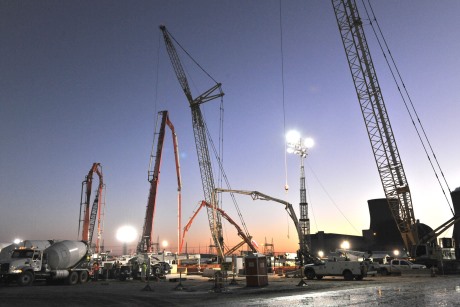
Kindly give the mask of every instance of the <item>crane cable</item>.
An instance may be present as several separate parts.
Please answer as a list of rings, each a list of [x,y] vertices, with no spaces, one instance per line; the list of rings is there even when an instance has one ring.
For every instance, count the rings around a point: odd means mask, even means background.
[[[225,171],[224,171],[222,162],[220,158],[217,154],[217,151],[208,129],[206,123],[204,123],[206,133],[210,142],[214,155],[215,156],[224,180],[228,189],[231,189],[231,187],[227,176],[226,175]],[[245,231],[247,236],[249,236],[249,233],[246,225],[243,218],[242,214],[236,201],[236,199],[233,193],[230,193],[233,202],[243,227]]]
[[[167,29],[168,34],[174,41],[184,52],[204,73],[212,80],[216,83],[214,84],[218,84],[218,83],[203,67],[187,52],[182,46]]]
[[[314,176],[316,180],[331,202],[350,225],[359,235],[360,231],[357,230],[351,222],[346,216],[343,212],[338,206],[331,196],[327,191],[324,186],[321,182],[309,163],[308,162],[306,163],[309,169]]]
[[[220,125],[219,130],[219,148],[217,151],[209,131],[207,127],[206,122],[204,122],[205,132],[206,130],[207,137],[210,143],[215,157],[218,162],[219,166],[218,183],[222,186],[222,178],[224,178],[228,187],[229,185],[228,180],[224,171],[223,166],[223,149],[223,117],[224,113],[223,104],[223,97],[221,97],[220,110],[220,117],[219,121]],[[219,84],[187,51],[174,37],[168,30],[168,34],[187,56],[216,84]],[[250,236],[248,231],[242,215],[237,203],[233,195],[232,196],[233,202],[237,210],[240,220],[247,235]],[[222,197],[220,197],[219,201],[222,205]],[[225,224],[222,224],[222,227],[225,227]],[[218,90],[222,92],[221,88]],[[227,234],[226,230],[225,232],[226,236]]]
[[[445,198],[453,215],[455,215],[454,211],[444,189],[439,177],[428,152],[425,142],[427,143],[432,155],[443,178],[449,192],[451,193],[451,191],[430,142],[416,110],[410,95],[409,94],[399,70],[390,50],[376,17],[369,0],[368,3],[373,16],[371,17],[364,0],[361,0],[365,9],[365,11],[373,31],[390,71],[394,81],[395,82],[406,109],[410,117],[419,139],[438,182]],[[385,51],[372,21],[374,21],[378,28],[380,35],[390,57],[392,63],[395,68],[398,77],[397,79],[388,59]],[[400,87],[399,83],[400,81],[412,109],[412,113]],[[424,141],[414,120],[414,115],[417,120],[422,131],[426,141]]]
[[[285,98],[285,93],[284,70],[284,61],[283,38],[282,15],[282,2],[283,1],[279,0],[279,15],[280,37],[280,41],[281,63],[281,74],[282,96],[283,122],[284,138],[286,135],[286,121]],[[285,185],[284,187],[286,195],[287,195],[289,188],[288,182],[287,159],[287,143],[288,142],[284,141],[284,157],[285,179]],[[289,216],[286,212],[286,219],[288,230],[287,236],[289,239]]]

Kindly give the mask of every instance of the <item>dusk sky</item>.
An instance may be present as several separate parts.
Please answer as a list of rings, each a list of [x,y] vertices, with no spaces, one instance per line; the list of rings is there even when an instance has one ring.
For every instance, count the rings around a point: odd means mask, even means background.
[[[203,194],[193,134],[190,109],[173,71],[159,28],[162,23],[180,43],[222,86],[224,93],[224,167],[232,188],[257,191],[292,202],[298,213],[299,191],[299,156],[287,155],[287,179],[290,189],[285,193],[285,132],[295,129],[316,141],[306,160],[306,171],[311,232],[343,233],[357,235],[370,226],[367,200],[384,196],[330,0],[281,1],[281,26],[279,0],[176,1],[48,1],[0,0],[0,242],[10,242],[14,239],[77,239],[81,184],[94,162],[101,163],[107,190],[103,237],[106,248],[120,254],[121,244],[115,238],[116,229],[124,225],[133,225],[140,234],[144,221],[149,185],[147,173],[157,111],[167,110],[178,134],[183,185],[182,222],[184,226],[203,198]],[[460,186],[459,131],[460,37],[459,0],[370,1],[451,189]],[[434,228],[451,218],[451,214],[370,28],[364,20],[366,34],[401,157],[411,190],[416,218]],[[252,200],[246,196],[235,196],[250,233],[260,245],[273,239],[276,252],[297,250],[297,237],[282,204]],[[171,251],[177,251],[177,225],[176,182],[171,134],[167,130],[154,225],[154,239],[168,240]],[[186,238],[189,252],[205,252],[211,237],[206,214],[203,210],[195,220]],[[180,53],[194,97],[214,85],[184,54]],[[217,147],[220,99],[200,106]],[[223,239],[232,246],[239,242],[235,229],[226,222]],[[231,201],[225,197],[222,208],[241,225]],[[283,109],[282,58],[284,62],[284,114]],[[362,4],[358,2],[361,16],[366,19]]]

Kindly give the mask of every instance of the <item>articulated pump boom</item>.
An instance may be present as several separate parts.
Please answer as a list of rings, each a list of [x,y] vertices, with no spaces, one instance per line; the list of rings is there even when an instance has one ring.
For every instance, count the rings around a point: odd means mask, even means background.
[[[153,147],[152,151],[148,175],[148,180],[151,184],[149,194],[148,201],[142,235],[137,247],[137,253],[153,252],[152,245],[152,237],[153,225],[156,203],[156,198],[158,187],[163,146],[164,142],[166,124],[171,129],[173,141],[178,187],[178,213],[179,211],[178,219],[179,223],[178,227],[178,238],[180,241],[181,229],[181,223],[180,225],[181,217],[181,181],[178,146],[177,136],[173,125],[168,116],[168,111],[161,111],[157,114],[161,117],[161,122],[158,137],[156,152],[155,156],[153,156]],[[152,159],[155,158],[155,159],[152,170]]]
[[[88,174],[82,184],[82,188],[80,208],[80,222],[83,221],[83,226],[81,236],[82,240],[88,243],[88,246],[91,247],[92,241],[96,220],[98,221],[97,235],[96,242],[95,252],[98,253],[100,248],[100,244],[102,233],[102,219],[104,207],[104,197],[103,193],[104,187],[102,171],[102,166],[98,163],[93,163],[93,164]],[[99,183],[96,195],[90,213],[90,202],[92,190],[92,182],[94,172],[99,176]],[[83,217],[81,219],[81,213],[82,207],[84,208]],[[78,232],[80,234],[80,223]]]
[[[246,195],[250,196],[254,200],[259,200],[272,201],[280,203],[285,205],[285,209],[293,222],[295,226],[298,235],[299,241],[299,253],[300,257],[301,265],[305,263],[317,263],[322,262],[318,258],[310,253],[310,250],[303,233],[296,214],[293,208],[292,204],[283,200],[269,196],[260,192],[256,191],[237,190],[216,188],[213,193],[220,193],[225,192]]]

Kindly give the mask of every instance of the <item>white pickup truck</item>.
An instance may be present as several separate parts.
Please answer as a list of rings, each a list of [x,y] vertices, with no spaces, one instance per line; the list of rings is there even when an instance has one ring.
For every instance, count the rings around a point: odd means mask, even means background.
[[[345,280],[349,280],[350,281],[354,279],[361,280],[368,275],[375,274],[371,266],[367,262],[363,261],[328,261],[320,263],[314,264],[309,264],[304,266],[304,273],[306,278],[310,280],[315,278],[315,277],[319,280],[326,276],[343,276]]]
[[[388,263],[379,265],[379,273],[382,275],[399,274],[403,271],[411,270],[416,269],[426,269],[426,265],[415,264],[407,260],[401,259],[393,259]]]

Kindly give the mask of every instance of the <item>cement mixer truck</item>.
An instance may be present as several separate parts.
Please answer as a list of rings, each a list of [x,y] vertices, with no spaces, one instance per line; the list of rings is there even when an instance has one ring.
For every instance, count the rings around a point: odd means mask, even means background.
[[[91,256],[91,252],[86,243],[82,241],[74,241],[67,240],[63,241],[59,241],[44,249],[36,247],[19,247],[13,250],[9,259],[4,259],[0,260],[0,278],[6,282],[16,281],[19,286],[27,286],[32,284],[34,280],[45,280],[48,282],[60,281],[72,285],[79,283],[85,283],[89,278],[91,267],[90,262]]]

